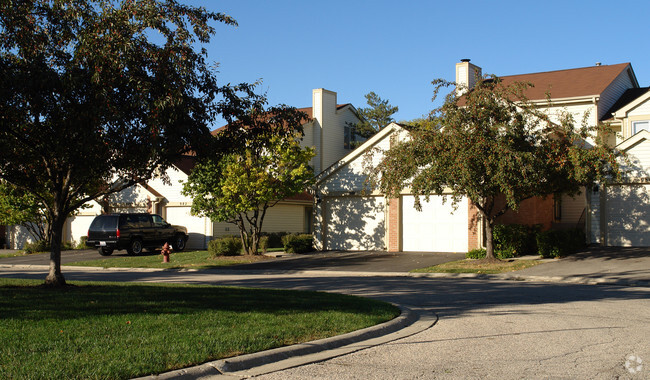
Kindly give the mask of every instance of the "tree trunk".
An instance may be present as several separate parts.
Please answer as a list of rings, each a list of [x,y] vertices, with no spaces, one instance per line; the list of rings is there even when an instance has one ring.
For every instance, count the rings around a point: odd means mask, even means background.
[[[486,260],[497,260],[497,259],[494,253],[493,234],[493,227],[494,225],[492,220],[486,219],[485,227],[486,245]]]
[[[45,279],[45,285],[52,287],[62,287],[66,285],[66,282],[61,270],[61,245],[64,225],[67,216],[59,214],[60,215],[53,215],[51,219],[52,221],[50,247],[51,245],[49,273]]]

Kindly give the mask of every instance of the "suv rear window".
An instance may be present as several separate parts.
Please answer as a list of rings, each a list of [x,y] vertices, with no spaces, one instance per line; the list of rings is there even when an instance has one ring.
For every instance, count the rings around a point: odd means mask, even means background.
[[[99,231],[113,230],[117,228],[117,224],[118,218],[117,216],[109,215],[101,215],[96,217],[95,218],[89,228],[90,230]]]

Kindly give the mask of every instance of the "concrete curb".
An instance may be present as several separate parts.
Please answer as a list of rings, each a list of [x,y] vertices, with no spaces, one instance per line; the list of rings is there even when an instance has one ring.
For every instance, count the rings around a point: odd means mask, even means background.
[[[151,376],[143,377],[137,379],[173,379],[222,378],[244,378],[277,371],[301,365],[324,360],[411,335],[424,330],[434,325],[438,319],[423,318],[417,313],[401,306],[402,314],[390,321],[374,326],[337,336],[318,340],[220,360],[209,362],[196,366]]]
[[[436,278],[492,280],[539,282],[593,285],[608,285],[642,287],[650,287],[650,280],[645,280],[599,277],[582,276],[578,275],[568,276],[549,276],[521,275],[516,272],[497,274],[453,273],[422,273],[400,272],[374,272],[352,271],[304,270],[293,271],[289,270],[244,270],[222,269],[193,269],[175,268],[171,269],[151,268],[90,267],[72,266],[64,266],[65,269],[82,271],[95,272],[105,271],[154,273],[155,272],[207,272],[220,275],[286,275],[329,276],[334,277],[338,276],[363,277],[413,277]],[[49,270],[49,265],[0,264],[0,268],[28,269],[39,270]]]

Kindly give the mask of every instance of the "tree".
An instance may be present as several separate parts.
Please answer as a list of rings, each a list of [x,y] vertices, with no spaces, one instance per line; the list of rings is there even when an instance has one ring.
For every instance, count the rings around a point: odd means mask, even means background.
[[[494,260],[492,231],[497,218],[509,210],[516,210],[525,199],[559,193],[577,194],[583,186],[605,178],[620,177],[616,152],[605,144],[601,138],[607,131],[605,126],[590,127],[585,124],[576,128],[573,118],[568,114],[561,117],[559,122],[554,122],[528,102],[524,94],[529,84],[518,83],[510,86],[503,85],[498,77],[486,77],[459,99],[453,91],[448,95],[443,105],[431,113],[439,124],[436,129],[429,126],[409,128],[410,138],[387,151],[383,160],[372,172],[371,183],[392,198],[398,196],[401,190],[408,187],[416,196],[416,207],[420,207],[420,197],[427,199],[432,194],[443,194],[447,189],[455,205],[465,196],[474,204],[485,223],[487,259]],[[434,95],[443,87],[454,84],[436,79]],[[596,143],[590,147],[586,142],[591,137]],[[505,197],[505,204],[498,199]]]
[[[233,223],[238,227],[245,252],[252,255],[257,255],[264,218],[268,209],[283,199],[303,191],[313,180],[313,170],[308,164],[315,154],[312,148],[302,148],[295,137],[302,133],[301,125],[306,115],[292,108],[285,108],[267,112],[256,113],[257,117],[249,117],[246,126],[237,126],[242,128],[268,130],[267,134],[249,140],[244,150],[200,163],[195,166],[184,185],[183,194],[193,197],[192,214],[206,216],[213,220]],[[270,118],[258,115],[275,115]]]
[[[369,107],[358,109],[358,114],[360,121],[354,125],[355,133],[360,136],[366,138],[370,138],[371,137],[384,127],[394,121],[392,115],[398,112],[398,107],[390,105],[388,100],[383,100],[375,93],[372,91],[365,95],[366,100]]]
[[[191,150],[198,154],[208,148],[209,125],[217,112],[232,113],[227,99],[215,106],[215,100],[220,91],[213,71],[206,63],[206,52],[194,50],[196,43],[207,43],[214,31],[211,21],[234,25],[235,21],[226,15],[180,4],[173,0],[125,0],[119,4],[111,0],[9,1],[0,2],[0,178],[34,197],[45,208],[51,242],[50,269],[45,282],[54,286],[65,285],[60,263],[62,230],[67,217],[84,203],[144,181],[171,165],[180,155]]]
[[[36,241],[41,240],[48,242],[47,227],[49,224],[46,219],[46,215],[42,205],[32,194],[21,191],[10,184],[0,182],[0,225],[19,225],[24,227]]]

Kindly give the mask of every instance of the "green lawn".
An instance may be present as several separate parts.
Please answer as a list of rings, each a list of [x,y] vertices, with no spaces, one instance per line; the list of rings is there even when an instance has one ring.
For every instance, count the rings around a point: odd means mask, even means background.
[[[420,273],[467,273],[494,274],[508,272],[519,270],[534,266],[542,263],[544,261],[538,260],[513,260],[513,259],[496,262],[488,262],[484,260],[465,259],[463,260],[449,262],[434,266],[412,270],[411,272]]]
[[[399,314],[398,309],[386,303],[356,297],[325,293],[235,288],[209,286],[90,283],[75,282],[67,288],[56,290],[40,287],[40,281],[0,279],[0,305],[2,324],[0,331],[0,379],[40,378],[81,379],[107,378],[120,379],[159,373],[244,353],[249,353],[341,334],[374,325],[391,319]]]
[[[220,256],[213,259],[208,251],[189,251],[187,252],[177,252],[170,254],[170,263],[162,263],[162,257],[159,253],[148,253],[138,256],[125,256],[110,258],[87,261],[72,262],[64,265],[75,266],[118,267],[137,268],[160,268],[171,269],[186,268],[203,269],[220,267],[254,262],[262,260],[269,260],[273,258],[261,255],[257,256],[244,255],[246,256]]]

